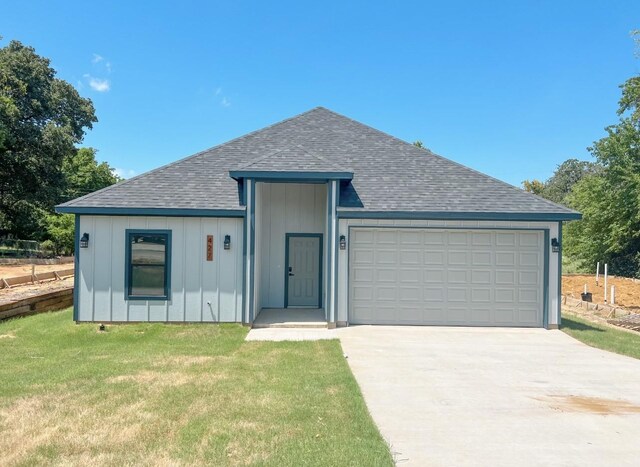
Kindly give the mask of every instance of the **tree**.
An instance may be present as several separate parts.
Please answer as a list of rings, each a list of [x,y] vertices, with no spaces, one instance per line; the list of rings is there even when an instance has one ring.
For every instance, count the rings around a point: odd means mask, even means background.
[[[46,217],[46,233],[47,239],[53,243],[54,249],[54,253],[58,255],[62,254],[67,255],[74,253],[75,240],[74,236],[75,232],[75,222],[74,215],[70,214],[48,214]]]
[[[425,149],[425,147],[422,141],[421,140],[417,140],[412,143],[412,144],[417,147],[423,149]]]
[[[575,159],[569,159],[559,165],[553,175],[545,183],[542,196],[556,203],[566,204],[566,196],[570,193],[573,186],[582,179],[589,175],[598,173],[601,169],[600,165],[596,163],[588,161],[582,161]]]
[[[526,180],[522,182],[524,191],[531,193],[541,196],[544,190],[545,186],[544,182],[540,182],[542,181],[535,179],[533,180]]]
[[[65,201],[79,197],[111,185],[121,181],[112,168],[106,162],[98,163],[95,157],[97,150],[93,148],[80,148],[66,156],[63,161],[62,170],[64,177],[64,187],[61,201]]]
[[[594,174],[601,170],[602,166],[594,162],[582,161],[575,159],[569,159],[557,167],[555,172],[549,179],[544,182],[537,180],[527,180],[523,181],[523,186],[524,190],[543,197],[557,203],[563,204],[567,204],[566,198],[575,184],[583,178],[588,175]]]
[[[608,263],[613,274],[640,277],[640,109],[640,87],[636,76],[623,84],[622,89],[622,96],[618,113],[622,116],[619,123],[606,128],[607,136],[595,142],[589,150],[601,165],[602,169],[581,179],[573,188],[567,198],[570,205],[583,214],[583,219],[569,224],[565,244],[567,253],[572,256],[581,260],[584,265],[593,265],[597,261]]]
[[[59,199],[64,182],[62,167],[64,158],[75,151],[75,145],[81,142],[87,129],[91,128],[96,119],[93,104],[89,99],[82,98],[70,84],[57,78],[49,60],[36,54],[35,50],[16,41],[12,41],[6,47],[0,48],[0,213],[0,229],[23,238],[34,238],[38,233],[38,227],[43,221],[42,212],[51,211],[53,206]]]

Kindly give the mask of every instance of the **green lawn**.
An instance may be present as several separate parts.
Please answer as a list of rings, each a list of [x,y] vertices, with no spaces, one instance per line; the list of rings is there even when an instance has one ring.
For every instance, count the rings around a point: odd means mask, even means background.
[[[601,349],[640,359],[640,335],[589,322],[574,316],[567,317],[563,314],[561,328],[564,332],[586,344]]]
[[[134,324],[108,327],[107,332],[99,333],[96,324],[74,325],[70,310],[0,322],[0,464],[21,465],[49,464],[236,465],[393,465],[389,450],[370,417],[358,387],[348,367],[338,341],[294,342],[245,342],[246,329],[238,325],[184,325]]]

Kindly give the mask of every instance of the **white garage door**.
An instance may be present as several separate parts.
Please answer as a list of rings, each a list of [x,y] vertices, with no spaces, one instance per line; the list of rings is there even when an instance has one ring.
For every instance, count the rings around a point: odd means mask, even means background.
[[[349,322],[355,324],[401,324],[539,327],[543,325],[543,301],[544,231],[522,230],[472,230],[408,228],[352,228],[350,236]]]

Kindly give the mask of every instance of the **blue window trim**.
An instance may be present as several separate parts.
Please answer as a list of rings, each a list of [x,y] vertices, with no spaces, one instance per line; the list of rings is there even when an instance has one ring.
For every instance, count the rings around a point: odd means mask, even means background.
[[[319,288],[318,308],[322,309],[323,281],[323,233],[285,233],[285,263],[284,272],[285,276],[284,285],[284,308],[289,308],[288,299],[288,288],[289,277],[288,273],[289,263],[289,240],[292,238],[319,238]]]
[[[161,301],[166,301],[170,300],[171,288],[171,261],[172,231],[164,229],[126,229],[125,232],[125,292],[125,300],[138,300]],[[131,276],[131,236],[137,234],[145,234],[166,235],[167,239],[165,247],[165,286],[164,295],[160,296],[150,296],[130,295],[131,286],[130,282]]]

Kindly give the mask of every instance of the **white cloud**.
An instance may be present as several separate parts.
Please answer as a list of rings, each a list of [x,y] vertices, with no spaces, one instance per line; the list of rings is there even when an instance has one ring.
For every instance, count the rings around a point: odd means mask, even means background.
[[[219,87],[215,90],[215,95],[217,96],[221,94],[222,93],[222,89],[223,88]]]
[[[231,102],[225,97],[223,97],[220,103],[224,107],[229,107],[231,106]]]
[[[111,82],[107,79],[103,79],[92,76],[88,74],[83,75],[87,80],[90,87],[94,90],[98,92],[106,92],[110,90]]]
[[[136,175],[137,174],[135,170],[130,169],[118,168],[114,168],[113,170],[114,174],[120,177],[120,178],[127,179],[132,177]]]
[[[95,64],[96,64],[104,60],[104,56],[103,58],[101,55],[94,53],[91,62]]]
[[[112,69],[112,67],[111,62],[107,61],[105,64],[105,67],[108,73],[111,73]]]

